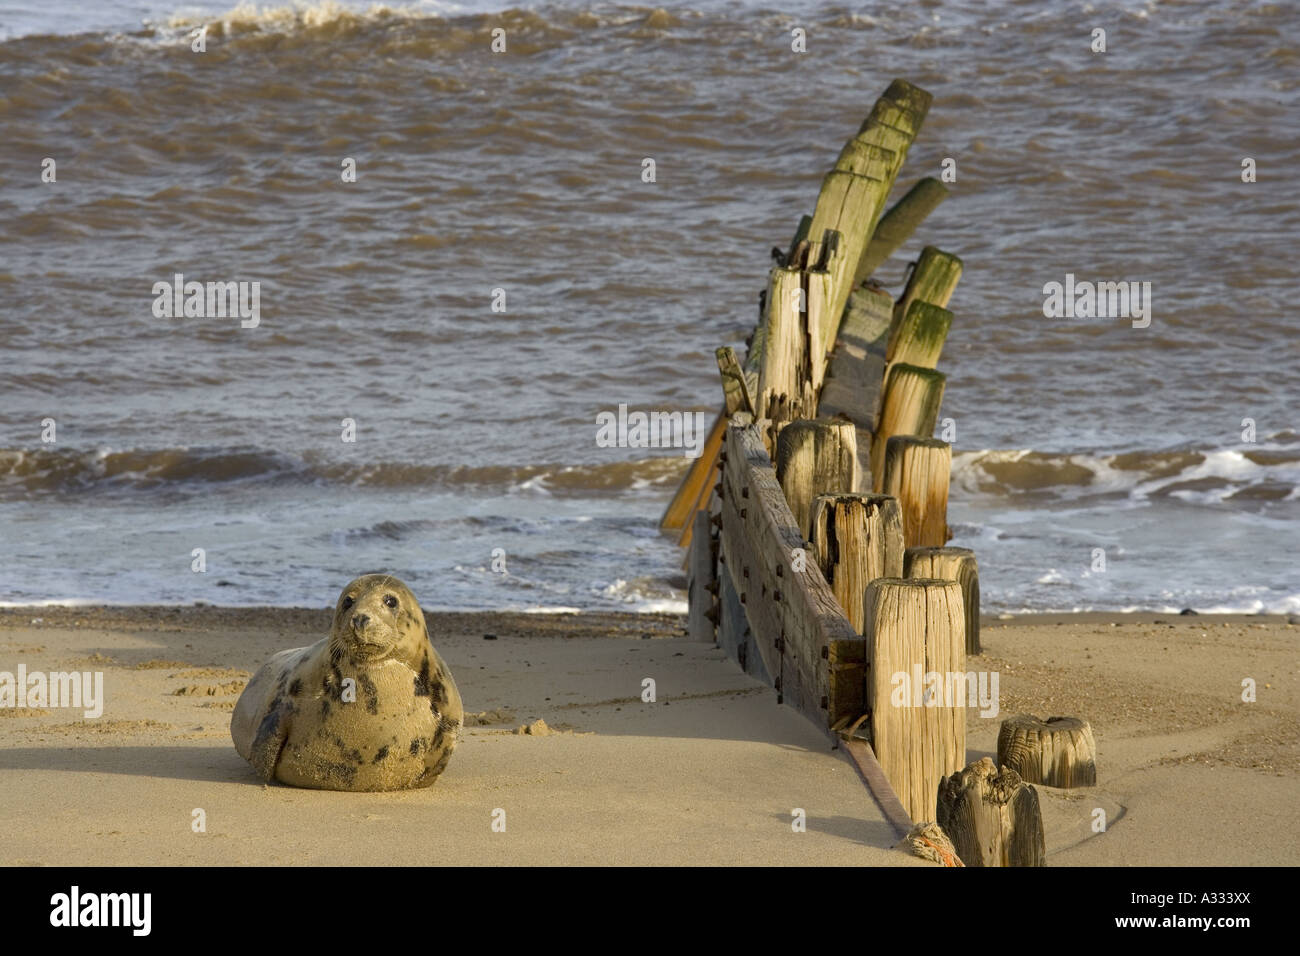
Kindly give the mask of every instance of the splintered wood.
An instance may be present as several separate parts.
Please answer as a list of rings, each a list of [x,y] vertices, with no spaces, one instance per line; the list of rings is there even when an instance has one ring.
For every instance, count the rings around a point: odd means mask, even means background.
[[[1024,783],[1014,770],[999,771],[987,756],[943,780],[938,793],[936,820],[949,838],[966,867],[1044,866],[1045,861],[1045,842],[1039,800],[1034,788]]]
[[[902,577],[903,537],[898,502],[890,496],[859,494],[822,494],[815,499],[811,521],[811,539],[818,564],[838,601],[855,630],[861,633],[865,626],[864,599],[868,583],[878,578]]]

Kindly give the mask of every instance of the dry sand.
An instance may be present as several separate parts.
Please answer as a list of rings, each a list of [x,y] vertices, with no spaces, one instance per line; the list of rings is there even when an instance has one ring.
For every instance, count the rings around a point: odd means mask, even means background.
[[[25,608],[0,610],[0,669],[104,671],[108,706],[97,721],[66,710],[0,711],[0,766],[7,782],[0,795],[0,862],[8,864],[757,864],[928,865],[889,847],[896,841],[851,765],[818,731],[728,661],[718,649],[684,640],[681,620],[669,616],[458,614],[431,615],[431,628],[473,714],[447,771],[430,790],[391,794],[340,794],[262,785],[234,751],[228,733],[230,710],[249,672],[276,650],[312,642],[326,632],[326,611],[198,608]],[[1050,865],[1213,864],[1292,863],[1296,856],[1295,816],[1300,802],[1300,723],[1297,719],[1298,628],[1279,618],[1073,615],[985,621],[985,653],[967,666],[1000,672],[1000,718],[969,717],[969,760],[995,752],[999,719],[1014,712],[1088,717],[1099,742],[1099,786],[1070,792],[1041,788]],[[1241,679],[1257,681],[1258,702],[1241,702]],[[1089,828],[1097,806],[1105,810],[1109,829],[1100,835]],[[806,810],[807,833],[791,830],[791,810]],[[656,680],[657,703],[640,700],[645,677]],[[506,832],[492,832],[493,811],[505,810]],[[193,810],[206,814],[206,833],[192,832]],[[540,719],[539,733],[517,733]]]
[[[7,784],[0,793],[1,862],[11,864],[764,864],[929,865],[890,847],[896,840],[852,767],[817,730],[727,660],[715,647],[685,641],[677,618],[648,616],[444,615],[429,618],[435,642],[457,679],[467,710],[467,729],[446,771],[431,789],[391,794],[331,793],[262,785],[235,752],[228,733],[230,710],[249,672],[278,649],[313,642],[327,631],[328,611],[191,609],[25,609],[0,613],[0,670],[104,670],[108,707],[98,721],[64,711],[30,714],[0,711],[0,762]],[[545,736],[513,732],[540,719],[553,731]],[[642,679],[656,680],[656,703],[642,703]],[[206,811],[206,834],[190,831],[195,807]],[[793,832],[792,809],[806,810],[807,832]],[[505,810],[505,833],[491,830],[496,809]]]

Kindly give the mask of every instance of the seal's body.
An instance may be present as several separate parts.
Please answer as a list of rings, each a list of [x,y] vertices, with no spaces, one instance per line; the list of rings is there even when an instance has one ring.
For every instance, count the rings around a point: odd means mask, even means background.
[[[453,678],[430,641],[422,610],[407,587],[391,575],[367,574],[349,584],[339,596],[330,635],[315,645],[279,652],[258,670],[239,698],[230,724],[236,749],[264,779],[307,788],[358,791],[395,790],[430,786],[447,765],[463,722],[462,702]]]

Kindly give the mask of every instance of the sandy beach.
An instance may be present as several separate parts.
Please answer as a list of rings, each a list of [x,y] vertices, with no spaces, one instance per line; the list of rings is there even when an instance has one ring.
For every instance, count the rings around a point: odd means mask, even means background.
[[[683,622],[672,615],[430,614],[431,630],[465,697],[468,727],[447,771],[430,790],[391,794],[342,794],[263,785],[234,751],[227,731],[232,704],[251,672],[276,649],[310,643],[325,632],[327,611],[204,607],[183,608],[8,608],[0,613],[0,669],[103,671],[106,703],[99,719],[66,709],[0,709],[0,768],[14,781],[0,796],[4,864],[574,864],[930,865],[892,848],[895,838],[848,760],[798,714],[775,703],[775,694],[746,676],[716,648],[683,638]],[[997,670],[1002,678],[999,719],[968,718],[970,761],[995,752],[1000,717],[1019,711],[1088,717],[1098,737],[1099,786],[1067,792],[1042,788],[1049,865],[1172,865],[1291,863],[1299,842],[1288,823],[1300,801],[1299,633],[1284,617],[1034,616],[984,623],[984,653],[969,668]],[[1253,677],[1258,686],[1258,702],[1241,702],[1241,678]],[[655,679],[656,702],[641,701],[643,678]],[[1105,810],[1108,828],[1092,833],[1093,809]],[[806,833],[790,827],[795,807],[806,811]],[[505,810],[506,832],[493,832],[493,811]],[[201,808],[206,833],[192,830],[194,811]]]

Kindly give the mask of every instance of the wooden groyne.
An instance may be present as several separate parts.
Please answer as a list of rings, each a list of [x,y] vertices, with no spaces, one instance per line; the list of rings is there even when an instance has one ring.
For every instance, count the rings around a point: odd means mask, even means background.
[[[936,367],[954,315],[948,307],[963,267],[957,255],[925,246],[896,297],[872,278],[948,193],[941,181],[924,177],[887,211],[884,207],[931,103],[931,95],[904,80],[893,81],[823,181],[814,211],[802,219],[788,248],[777,253],[744,361],[728,346],[716,350],[724,403],[703,456],[695,462],[665,513],[661,526],[687,548],[691,636],[719,644],[750,674],[774,687],[779,701],[799,710],[845,748],[900,838],[916,823],[935,821],[940,782],[965,769],[965,699],[917,700],[921,674],[964,675],[967,653],[978,653],[978,571],[971,551],[946,547],[950,445],[934,437],[946,377]]]

